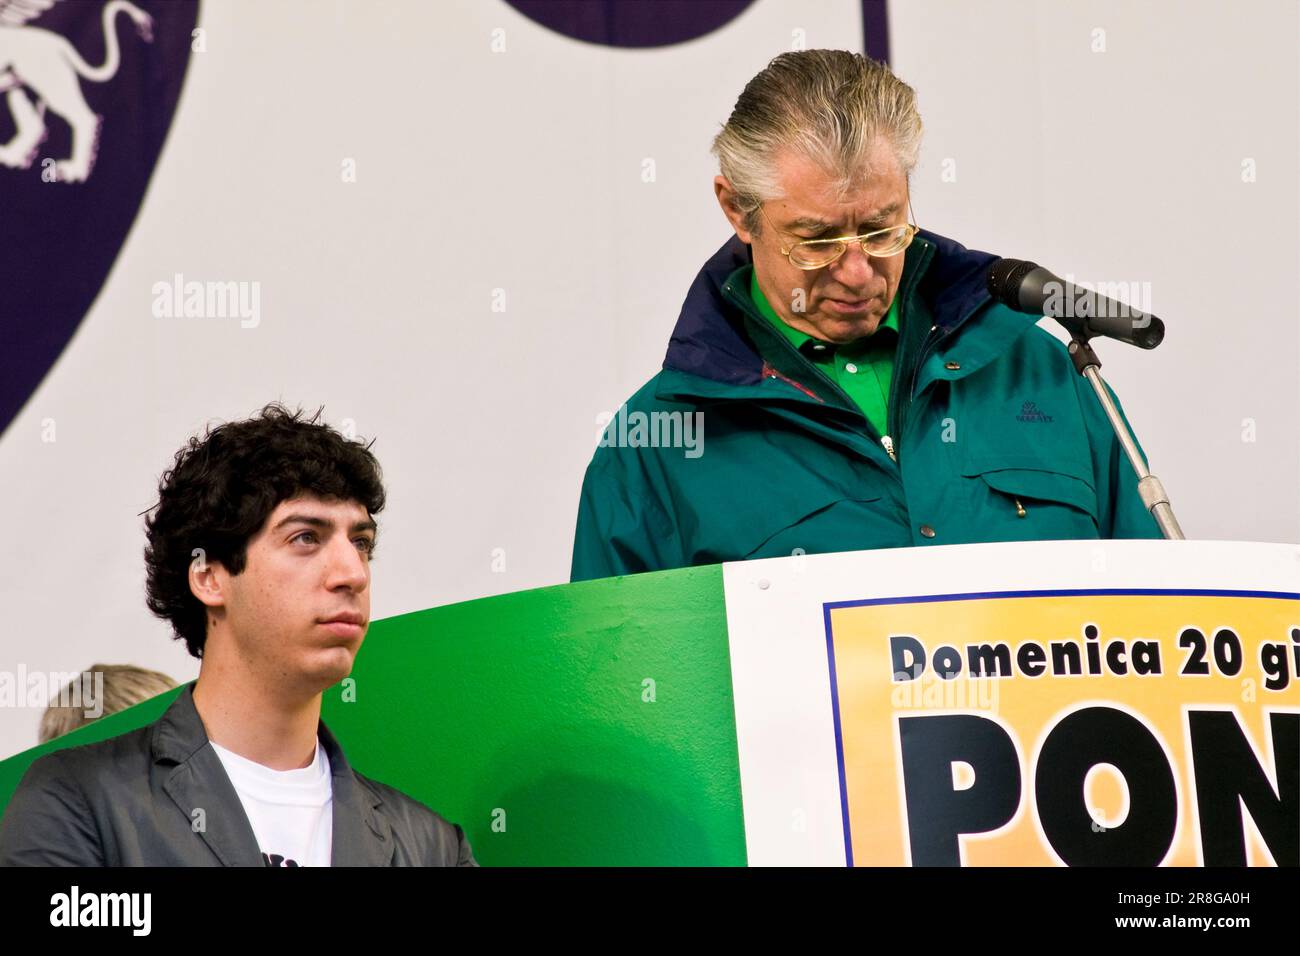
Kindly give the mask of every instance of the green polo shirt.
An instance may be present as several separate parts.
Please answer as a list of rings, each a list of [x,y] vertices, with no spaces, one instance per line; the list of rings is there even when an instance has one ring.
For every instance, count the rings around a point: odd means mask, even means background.
[[[899,334],[898,321],[898,298],[896,294],[884,319],[872,335],[845,345],[837,345],[816,339],[787,325],[772,308],[758,286],[756,274],[751,272],[750,295],[755,305],[765,318],[806,357],[842,389],[862,411],[879,436],[888,434],[887,415],[889,395]]]

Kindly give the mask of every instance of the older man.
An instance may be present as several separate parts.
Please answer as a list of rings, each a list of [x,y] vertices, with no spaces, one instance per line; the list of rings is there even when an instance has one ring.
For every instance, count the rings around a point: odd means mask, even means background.
[[[1087,383],[1076,374],[1062,344],[1027,316],[992,303],[984,282],[993,257],[916,227],[909,219],[909,177],[917,158],[922,130],[913,90],[880,63],[845,51],[813,50],[780,55],[747,85],[713,147],[721,166],[714,193],[735,234],[703,267],[687,295],[661,372],[627,401],[619,422],[638,415],[646,422],[702,421],[706,443],[688,450],[663,441],[627,441],[626,426],[606,434],[587,471],[580,502],[572,570],[574,580],[749,558],[876,548],[989,541],[1160,536],[1137,494],[1135,476]]]

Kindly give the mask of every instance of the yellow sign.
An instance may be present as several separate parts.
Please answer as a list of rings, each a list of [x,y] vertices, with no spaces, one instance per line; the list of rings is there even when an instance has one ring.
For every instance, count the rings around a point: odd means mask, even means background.
[[[827,635],[839,760],[846,852],[853,865],[1300,865],[1300,595],[1271,592],[1193,592],[1108,590],[962,595],[826,604]]]

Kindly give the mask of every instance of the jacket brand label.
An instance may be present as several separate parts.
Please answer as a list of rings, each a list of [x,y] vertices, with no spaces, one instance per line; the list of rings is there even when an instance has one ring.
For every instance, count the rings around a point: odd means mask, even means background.
[[[1039,410],[1035,402],[1025,401],[1016,419],[1021,422],[1033,422],[1050,423],[1054,420],[1052,416],[1046,414]]]

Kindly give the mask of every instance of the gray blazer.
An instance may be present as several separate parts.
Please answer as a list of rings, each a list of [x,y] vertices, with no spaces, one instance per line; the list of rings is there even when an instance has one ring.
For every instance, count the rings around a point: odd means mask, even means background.
[[[209,742],[193,701],[191,683],[155,723],[101,742],[60,750],[37,759],[28,770],[0,820],[0,865],[91,866],[264,866],[263,857],[235,789]],[[352,771],[335,739],[321,722],[318,735],[331,763],[333,796],[332,866],[477,866],[463,830],[399,791]]]

